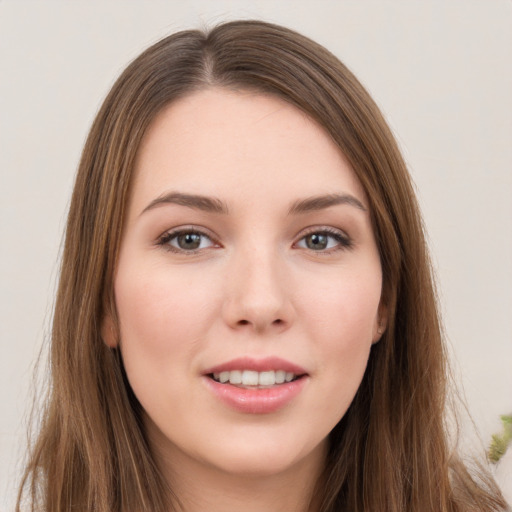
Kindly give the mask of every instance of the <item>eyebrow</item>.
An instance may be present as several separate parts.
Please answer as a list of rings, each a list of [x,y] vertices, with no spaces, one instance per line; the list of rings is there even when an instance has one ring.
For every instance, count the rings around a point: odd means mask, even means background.
[[[212,213],[227,214],[228,210],[227,205],[219,199],[212,197],[174,192],[170,192],[162,195],[153,200],[149,205],[145,207],[141,214],[158,206],[166,204],[175,204]]]
[[[145,207],[141,214],[162,205],[169,204],[175,204],[211,213],[228,214],[229,212],[227,205],[218,198],[192,194],[188,194],[177,192],[168,192],[156,198]],[[348,194],[328,194],[326,195],[314,196],[295,201],[289,209],[288,215],[292,215],[316,211],[339,205],[349,205],[366,212],[364,205],[355,196]]]
[[[320,210],[328,208],[332,206],[341,205],[349,205],[366,212],[367,210],[360,200],[349,194],[329,194],[323,195],[315,196],[299,200],[293,203],[289,211],[289,214],[297,214]]]

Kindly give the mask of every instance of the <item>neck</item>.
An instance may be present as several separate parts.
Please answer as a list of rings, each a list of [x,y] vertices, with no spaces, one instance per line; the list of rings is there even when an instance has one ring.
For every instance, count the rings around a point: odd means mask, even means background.
[[[246,512],[276,512],[285,510],[289,512],[313,512],[311,501],[315,483],[294,478],[280,477],[259,477],[255,476],[207,475],[198,475],[198,480],[173,478],[173,488],[181,504],[183,512],[203,512],[207,510],[211,512],[238,512],[242,510]]]
[[[317,512],[319,508],[314,497],[315,487],[325,465],[326,444],[319,445],[312,453],[279,472],[249,472],[243,473],[227,471],[191,458],[175,447],[170,450],[168,445],[164,452],[152,443],[157,462],[168,482],[176,499],[176,510],[183,512],[238,512],[242,510],[246,512],[276,512],[285,510],[289,512]]]

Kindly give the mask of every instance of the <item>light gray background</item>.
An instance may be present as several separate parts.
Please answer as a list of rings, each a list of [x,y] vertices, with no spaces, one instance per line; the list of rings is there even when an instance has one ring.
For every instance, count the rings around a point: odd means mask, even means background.
[[[440,293],[447,335],[454,354],[456,372],[463,385],[470,412],[485,444],[500,427],[499,415],[512,411],[512,4],[509,0],[375,1],[364,0],[326,1],[122,1],[0,1],[0,283],[0,510],[12,510],[15,484],[22,456],[29,388],[33,362],[47,334],[58,265],[59,247],[74,174],[84,139],[97,108],[117,75],[141,50],[167,34],[183,28],[199,27],[234,18],[260,18],[289,26],[319,41],[344,61],[364,83],[383,110],[399,140],[418,189],[440,283]]]

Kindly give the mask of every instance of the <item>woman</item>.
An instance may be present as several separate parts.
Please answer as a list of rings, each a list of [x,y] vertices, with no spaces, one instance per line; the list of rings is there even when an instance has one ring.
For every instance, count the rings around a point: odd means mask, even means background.
[[[447,372],[431,271],[418,208],[404,162],[378,108],[352,74],[326,50],[302,36],[278,26],[246,21],[223,24],[206,34],[190,30],[170,36],[147,50],[125,70],[104,102],[85,145],[70,208],[52,338],[52,389],[23,483],[34,509],[39,501],[42,510],[148,511],[195,510],[383,511],[505,510],[506,504],[484,473],[472,476],[449,446],[444,424]]]

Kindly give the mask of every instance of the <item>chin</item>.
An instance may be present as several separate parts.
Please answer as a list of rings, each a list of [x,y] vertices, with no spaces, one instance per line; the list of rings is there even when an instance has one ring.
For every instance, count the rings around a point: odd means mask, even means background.
[[[242,446],[230,445],[224,452],[219,452],[212,463],[221,471],[241,477],[252,478],[259,478],[272,477],[299,469],[303,465],[310,467],[312,460],[316,460],[319,468],[323,466],[325,460],[326,442],[322,442],[312,449],[307,447],[298,448],[297,444],[282,442],[273,444],[253,442],[246,442]]]

